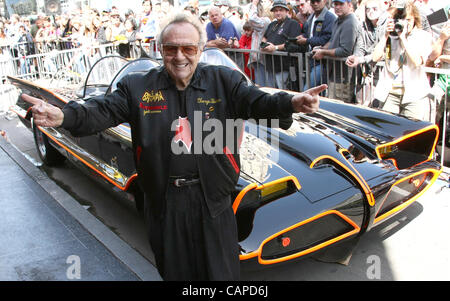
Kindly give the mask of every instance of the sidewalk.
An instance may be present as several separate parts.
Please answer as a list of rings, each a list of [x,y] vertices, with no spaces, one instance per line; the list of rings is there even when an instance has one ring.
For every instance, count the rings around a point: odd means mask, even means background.
[[[0,137],[0,281],[47,281],[51,280],[62,281],[72,280],[91,281],[116,281],[161,280],[155,267],[98,220],[51,180],[4,139]]]

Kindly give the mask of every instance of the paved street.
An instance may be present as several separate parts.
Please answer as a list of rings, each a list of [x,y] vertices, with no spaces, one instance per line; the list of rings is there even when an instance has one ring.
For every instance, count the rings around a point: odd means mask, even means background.
[[[406,210],[362,237],[348,265],[324,263],[309,259],[300,260],[293,263],[269,266],[257,271],[243,265],[242,280],[446,280],[450,280],[450,241],[449,237],[450,225],[450,189],[447,182],[442,180],[445,176],[448,180],[448,173],[444,173],[428,192]],[[137,214],[130,201],[123,197],[109,193],[70,164],[66,163],[61,168],[39,168],[51,179],[82,205],[88,211],[134,249],[153,263],[153,256],[146,239],[142,220]],[[30,161],[39,166],[40,162],[36,153],[32,134],[15,117],[10,120],[0,115],[0,129],[6,131],[9,142],[27,157]]]

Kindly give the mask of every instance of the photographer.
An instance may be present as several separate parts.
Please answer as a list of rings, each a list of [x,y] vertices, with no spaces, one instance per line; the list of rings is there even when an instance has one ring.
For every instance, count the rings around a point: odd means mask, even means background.
[[[431,52],[432,38],[430,33],[421,30],[421,18],[418,10],[414,4],[410,1],[402,0],[397,0],[394,4],[391,13],[392,18],[388,19],[386,25],[385,33],[375,48],[373,54],[373,61],[377,62],[384,58],[385,60],[385,67],[381,73],[375,92],[374,97],[384,103],[381,109],[409,117],[434,122],[435,112],[435,104],[428,96],[430,87],[424,67],[428,57]]]

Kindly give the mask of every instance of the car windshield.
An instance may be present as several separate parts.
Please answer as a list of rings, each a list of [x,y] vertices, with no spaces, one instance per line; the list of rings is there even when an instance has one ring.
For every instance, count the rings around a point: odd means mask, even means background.
[[[110,90],[109,89],[109,94],[117,89],[117,84],[125,75],[130,73],[133,72],[147,72],[151,69],[159,66],[159,63],[150,59],[143,58],[131,62],[116,75],[118,76],[115,77]]]
[[[226,66],[238,71],[246,78],[248,83],[252,85],[252,81],[243,73],[235,62],[231,59],[222,51],[216,48],[208,48],[203,51],[201,56],[200,58],[200,62],[202,62],[207,63],[213,65],[219,65]]]
[[[91,70],[89,74],[86,82],[86,86],[104,86],[108,87],[113,79],[116,75],[118,71],[122,69],[128,62],[125,58],[117,56],[108,56],[104,57],[95,63]]]

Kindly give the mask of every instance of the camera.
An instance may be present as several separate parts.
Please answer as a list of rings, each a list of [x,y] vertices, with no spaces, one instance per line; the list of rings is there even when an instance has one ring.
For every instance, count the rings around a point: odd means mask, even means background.
[[[398,6],[400,7],[397,7],[395,13],[393,17],[394,21],[394,30],[391,32],[390,33],[391,36],[399,36],[403,31],[405,27],[406,23],[406,11],[404,6],[402,7]]]
[[[269,47],[269,43],[263,42],[260,43],[260,48],[263,49],[267,47],[268,45]]]
[[[297,43],[297,38],[293,37],[292,38],[288,37],[287,40],[287,42],[296,43]]]
[[[290,37],[284,34],[282,35],[286,38],[285,47],[285,51],[292,53],[299,53],[299,52],[303,53],[307,51],[307,46],[305,45],[301,45],[297,44],[297,38],[295,37]]]
[[[394,31],[389,34],[392,36],[398,36],[403,32],[405,25],[404,26],[405,20],[395,20],[394,18]]]

